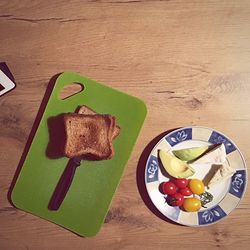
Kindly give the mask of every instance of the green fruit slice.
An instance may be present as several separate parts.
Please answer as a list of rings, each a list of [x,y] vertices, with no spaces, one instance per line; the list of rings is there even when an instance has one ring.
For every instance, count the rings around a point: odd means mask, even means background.
[[[209,146],[203,146],[201,147],[197,147],[184,149],[178,150],[173,150],[172,152],[175,156],[184,161],[191,161],[197,158],[207,151],[209,148]]]
[[[194,161],[192,161],[192,163],[197,164],[205,163],[208,164],[221,164],[225,162],[226,160],[226,150],[224,144],[219,144],[215,145],[211,145],[211,151],[209,146],[209,150],[205,152],[206,153]]]
[[[190,165],[185,162],[182,161],[173,155],[163,150],[159,150],[159,156],[162,164],[164,168],[170,176],[177,178],[187,178],[193,175],[194,175],[195,171]]]

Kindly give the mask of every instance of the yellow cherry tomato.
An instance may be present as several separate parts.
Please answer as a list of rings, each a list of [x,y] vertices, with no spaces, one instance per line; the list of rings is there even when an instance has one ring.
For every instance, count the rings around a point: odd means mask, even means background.
[[[205,187],[202,181],[198,179],[191,179],[188,185],[193,194],[195,194],[199,195],[203,193],[204,193],[205,189]]]
[[[184,210],[188,212],[195,212],[199,210],[200,210],[201,206],[201,201],[199,199],[195,198],[186,198],[184,201],[183,206]]]

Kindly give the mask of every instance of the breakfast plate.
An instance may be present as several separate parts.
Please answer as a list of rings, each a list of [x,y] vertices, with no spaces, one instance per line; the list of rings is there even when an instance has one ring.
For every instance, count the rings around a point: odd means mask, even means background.
[[[195,126],[191,127],[187,127],[174,130],[160,139],[151,152],[146,163],[145,174],[145,183],[148,194],[155,207],[167,218],[177,223],[188,226],[203,226],[216,223],[227,216],[236,208],[243,196],[247,185],[247,167],[244,159],[240,151],[233,141],[223,134],[213,129],[202,127]],[[235,172],[232,177],[223,180],[207,189],[206,190],[213,195],[213,200],[196,212],[187,212],[177,206],[170,206],[166,201],[167,196],[160,192],[160,184],[164,182],[169,181],[169,177],[162,170],[160,161],[158,157],[158,151],[161,150],[168,152],[175,150],[197,147],[209,146],[215,144],[224,144],[226,153],[226,161],[224,164],[229,167],[234,169]],[[195,174],[191,178],[195,178],[204,180],[212,167],[207,164],[201,163],[192,165],[195,170]]]

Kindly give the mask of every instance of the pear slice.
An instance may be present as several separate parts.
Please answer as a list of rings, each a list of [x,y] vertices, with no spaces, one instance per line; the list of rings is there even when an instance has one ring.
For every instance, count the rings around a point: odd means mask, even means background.
[[[226,150],[224,144],[219,144],[213,147],[213,148],[203,155],[196,160],[191,163],[195,164],[221,164],[225,162],[226,160]]]
[[[187,178],[193,175],[194,175],[195,171],[190,165],[183,161],[182,161],[173,155],[163,150],[159,150],[159,156],[162,164],[164,168],[170,176],[177,178]]]
[[[203,146],[201,147],[197,147],[189,148],[178,150],[173,150],[172,153],[181,160],[186,161],[191,161],[197,158],[207,151],[209,148],[209,146]]]

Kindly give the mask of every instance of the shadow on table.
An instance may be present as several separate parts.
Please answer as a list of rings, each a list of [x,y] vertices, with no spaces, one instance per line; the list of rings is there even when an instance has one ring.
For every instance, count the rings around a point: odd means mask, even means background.
[[[15,173],[9,189],[8,192],[7,197],[11,205],[15,206],[16,205],[12,202],[11,195],[12,192],[20,172],[26,157],[28,153],[33,139],[35,135],[37,129],[41,120],[43,114],[53,89],[56,81],[58,77],[61,73],[54,75],[50,80],[47,88],[43,98],[42,102],[40,106],[36,117],[34,122],[23,152],[20,160]]]
[[[150,154],[154,147],[159,141],[161,139],[168,134],[178,128],[176,128],[164,132],[157,136],[152,140],[148,143],[148,144],[144,149],[139,159],[137,167],[137,171],[136,175],[137,181],[137,186],[140,194],[144,202],[151,212],[161,219],[175,225],[181,225],[174,222],[163,215],[155,206],[151,200],[147,192],[145,181],[145,172],[147,160]]]

